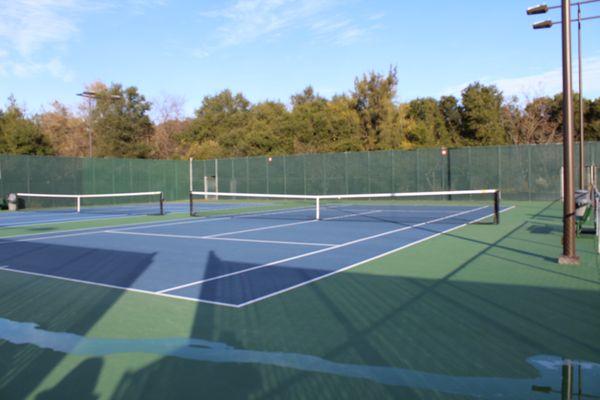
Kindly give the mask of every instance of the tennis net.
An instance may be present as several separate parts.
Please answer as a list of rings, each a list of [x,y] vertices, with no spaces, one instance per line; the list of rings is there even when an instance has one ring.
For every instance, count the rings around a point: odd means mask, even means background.
[[[418,213],[440,214],[488,208],[491,220],[498,225],[500,221],[500,191],[495,189],[476,190],[396,193],[325,195],[295,195],[191,191],[189,203],[191,216],[238,215],[267,216],[271,218],[296,219],[313,219],[322,220],[335,219],[379,221],[405,223]]]
[[[19,209],[64,212],[110,214],[143,215],[164,215],[164,197],[162,192],[158,191],[153,192],[114,193],[106,194],[56,194],[34,193],[17,193]]]

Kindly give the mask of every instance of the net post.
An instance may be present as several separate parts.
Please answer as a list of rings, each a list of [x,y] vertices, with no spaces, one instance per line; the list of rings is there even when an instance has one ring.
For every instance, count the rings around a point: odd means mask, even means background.
[[[495,224],[499,224],[500,222],[500,208],[501,194],[500,190],[496,190],[494,193],[494,220]]]
[[[316,197],[316,220],[320,220],[320,197]]]
[[[160,192],[160,196],[159,200],[160,206],[160,215],[164,215],[164,197],[163,192]]]
[[[560,171],[560,199],[564,204],[564,197],[565,199],[564,193],[564,166],[561,166]]]
[[[76,209],[77,213],[80,213],[81,211],[81,196],[77,196],[76,199]]]
[[[190,216],[192,217],[194,216],[193,205],[193,191],[190,191],[189,194],[189,206]]]
[[[218,163],[218,159],[215,159],[215,192],[218,193],[219,191],[219,180]],[[218,201],[218,195],[217,193],[216,198]]]

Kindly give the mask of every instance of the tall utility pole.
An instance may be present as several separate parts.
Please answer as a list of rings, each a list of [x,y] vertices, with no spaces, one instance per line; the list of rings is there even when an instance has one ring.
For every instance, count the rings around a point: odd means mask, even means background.
[[[600,15],[582,18],[581,11],[581,5],[600,2],[600,0],[581,0],[573,3],[569,0],[562,0],[562,4],[558,6],[550,6],[543,4],[527,8],[527,15],[546,14],[549,10],[561,8],[562,12],[562,21],[558,22],[547,20],[533,24],[533,29],[546,29],[560,23],[562,28],[563,94],[563,181],[564,204],[563,217],[563,252],[558,261],[562,264],[579,264],[579,258],[576,253],[576,229],[574,181],[574,130],[572,72],[571,33],[571,22],[578,22],[579,68],[580,114],[580,166],[580,176],[579,185],[583,190],[585,173],[584,132],[584,126],[582,76],[581,21],[600,19]],[[576,20],[571,20],[571,8],[574,4],[578,7],[578,16]]]
[[[86,122],[88,135],[88,146],[89,158],[93,158],[93,146],[92,125],[91,127],[92,120],[91,116],[92,110],[92,99],[97,99],[99,95],[95,92],[89,91],[85,91],[76,95],[87,99],[88,103],[88,113]]]
[[[564,179],[563,253],[558,260],[560,264],[579,264],[579,258],[576,253],[576,230],[575,207],[574,170],[574,154],[573,135],[574,131],[573,118],[572,64],[571,41],[571,0],[562,0],[562,52],[563,74],[563,144]]]
[[[580,166],[579,187],[581,189],[585,189],[585,181],[584,177],[585,173],[585,163],[584,140],[584,106],[582,70],[582,25],[581,4],[577,3],[578,13],[578,64],[579,86],[579,128],[579,138],[580,142],[579,151]]]
[[[107,98],[113,100],[117,100],[123,98],[119,95],[105,95],[92,91],[85,91],[76,95],[88,99],[88,107],[87,128],[88,132],[89,152],[89,158],[93,158],[93,147],[92,122],[91,116],[92,108],[92,100],[96,100],[100,98]]]
[[[577,6],[578,12],[577,19],[571,20],[571,22],[578,22],[578,51],[579,65],[578,69],[579,75],[579,96],[580,105],[579,118],[580,122],[579,137],[580,146],[579,147],[579,189],[585,189],[585,153],[584,149],[585,145],[584,130],[584,104],[582,76],[583,75],[582,58],[582,22],[587,20],[600,19],[600,15],[586,17],[582,17],[581,7],[588,4],[600,2],[600,0],[581,0],[570,5]],[[550,6],[543,4],[528,8],[527,13],[529,15],[544,14],[553,9],[562,8],[562,6]],[[557,22],[549,20],[545,20],[534,24],[533,29],[545,29],[550,28],[554,25],[562,23],[562,21]]]

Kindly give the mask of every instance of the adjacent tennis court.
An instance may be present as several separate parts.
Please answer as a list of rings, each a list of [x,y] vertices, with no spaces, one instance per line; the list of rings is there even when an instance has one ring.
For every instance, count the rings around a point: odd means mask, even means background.
[[[6,239],[1,242],[0,268],[7,271],[143,292],[150,294],[236,307],[242,307],[310,283],[451,231],[470,223],[498,219],[499,207],[488,195],[496,191],[471,191],[434,194],[414,194],[418,204],[408,204],[397,195],[341,196],[320,196],[317,209],[307,204],[316,198],[301,196],[252,195],[242,195],[220,194],[221,201],[196,199],[194,214],[205,212],[217,214],[201,218],[194,217],[181,220],[45,234]],[[49,212],[31,217],[25,212],[13,218],[12,224],[30,224],[32,218],[53,222],[65,212]],[[460,200],[456,206],[447,200],[432,204],[426,199],[443,196],[446,200],[451,194],[455,197],[476,196],[476,201]],[[164,209],[175,212],[190,208],[189,204],[177,203]],[[81,213],[70,218],[87,219],[96,217]],[[106,206],[106,217],[117,215]],[[198,193],[199,196],[217,197],[213,194]]]

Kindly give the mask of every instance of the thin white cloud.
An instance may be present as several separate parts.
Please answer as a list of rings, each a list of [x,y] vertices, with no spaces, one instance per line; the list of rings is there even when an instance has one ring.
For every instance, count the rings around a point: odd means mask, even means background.
[[[382,12],[381,12],[369,16],[368,18],[373,21],[382,19],[384,18],[386,14]]]
[[[320,42],[325,41],[339,45],[349,45],[359,41],[368,35],[373,30],[379,27],[378,25],[371,25],[366,27],[362,27],[357,24],[351,19],[340,16],[332,17],[333,18],[321,19],[316,21],[310,25],[310,28]]]
[[[72,79],[72,73],[64,65],[59,56],[77,36],[80,31],[83,18],[92,13],[105,12],[109,10],[123,10],[139,13],[150,7],[165,6],[168,0],[128,0],[124,1],[112,0],[0,0],[0,55],[1,61],[0,70],[1,76],[13,75],[20,78],[32,77],[41,74],[47,74],[52,77],[66,81]]]
[[[533,75],[508,78],[487,78],[479,79],[480,83],[496,85],[504,94],[506,98],[516,96],[522,100],[542,96],[552,96],[562,91],[562,68],[558,68]],[[583,84],[584,96],[600,96],[600,57],[590,57],[583,60]],[[469,82],[447,88],[440,94],[445,95],[451,94],[459,96],[462,90],[472,82]],[[574,87],[577,91],[577,81],[578,69],[575,63],[574,75]]]
[[[237,0],[230,7],[204,12],[200,15],[206,18],[219,20],[217,43],[211,47],[226,47],[255,42],[267,36],[271,38],[281,36],[284,32],[295,29],[305,29],[321,41],[325,41],[336,44],[348,44],[355,41],[368,33],[372,29],[361,27],[351,19],[340,15],[328,15],[335,10],[335,5],[345,5],[339,0]]]
[[[55,58],[47,62],[38,63],[29,61],[30,62],[12,62],[12,61],[0,63],[0,74],[5,76],[9,74],[21,79],[34,77],[43,74],[47,74],[63,81],[68,82],[73,79],[73,73],[65,67],[59,59]]]
[[[327,7],[330,1],[324,0],[239,0],[234,4],[227,8],[201,14],[206,17],[221,19],[223,23],[219,29],[219,41],[222,46],[231,46],[254,41],[262,36],[290,28]]]
[[[76,20],[78,14],[88,7],[88,3],[80,0],[0,0],[0,40],[7,42],[9,46],[22,56],[29,56],[38,49],[48,44],[64,43],[73,37],[78,31]]]
[[[366,36],[373,28],[361,28],[352,26],[338,33],[338,34],[334,39],[334,43],[341,45],[349,45],[358,41]]]

